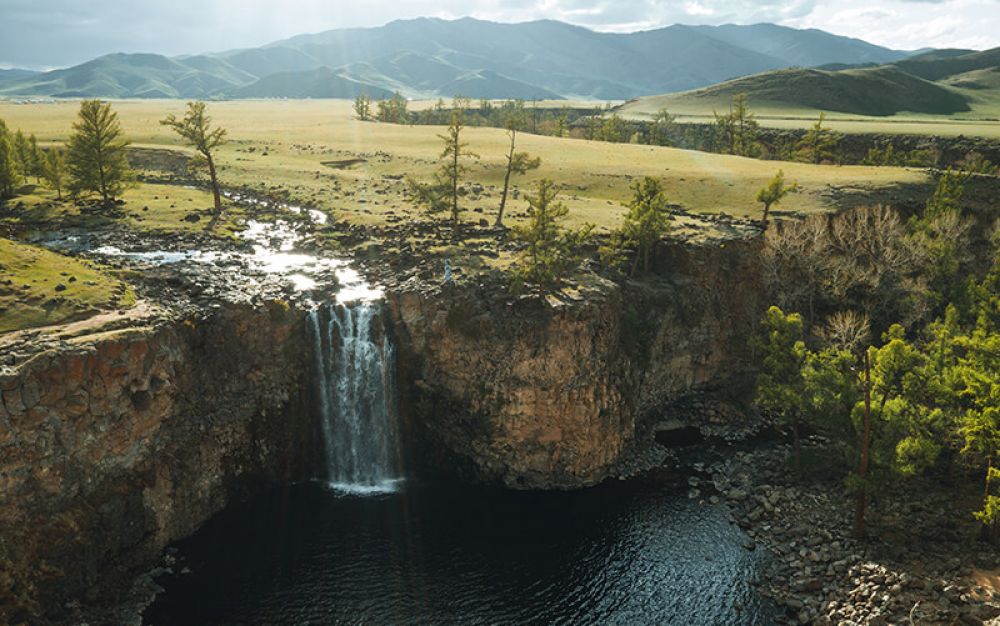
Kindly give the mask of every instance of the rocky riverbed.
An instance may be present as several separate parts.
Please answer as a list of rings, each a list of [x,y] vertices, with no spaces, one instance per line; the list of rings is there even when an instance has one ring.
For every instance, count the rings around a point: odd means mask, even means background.
[[[734,519],[752,539],[744,546],[749,550],[768,550],[773,555],[759,589],[786,609],[784,623],[828,625],[948,624],[1000,625],[1000,549],[978,540],[978,526],[971,514],[977,495],[946,481],[908,484],[872,503],[868,519],[868,540],[858,541],[851,537],[852,500],[845,494],[843,482],[833,471],[799,478],[788,467],[789,446],[771,445],[737,451],[691,478],[691,498],[726,499]],[[806,453],[822,457],[833,452],[826,442],[815,440],[806,445]],[[971,511],[967,516],[956,515],[956,507]]]

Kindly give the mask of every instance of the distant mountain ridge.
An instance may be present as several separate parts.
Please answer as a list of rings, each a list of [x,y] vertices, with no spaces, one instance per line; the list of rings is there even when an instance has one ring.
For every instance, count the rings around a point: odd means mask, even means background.
[[[745,93],[754,105],[787,110],[810,109],[873,116],[887,116],[905,112],[938,115],[950,115],[996,109],[1000,99],[1000,48],[985,51],[945,50],[928,52],[886,64],[869,63],[855,66],[831,64],[812,69],[795,68],[765,72],[686,92],[641,98],[622,107],[622,111],[646,113],[664,108],[678,110],[725,108],[733,96]]]
[[[399,91],[408,97],[539,98],[629,99],[638,96],[695,89],[730,79],[783,68],[839,64],[889,63],[905,59],[911,54],[816,30],[799,30],[770,24],[711,26],[675,26],[626,34],[602,33],[552,20],[508,24],[465,18],[451,21],[431,18],[390,22],[383,27],[346,29],[301,35],[255,48],[171,58],[153,54],[109,54],[74,67],[33,75],[0,75],[0,95],[76,97],[241,98],[263,97],[328,98]]]

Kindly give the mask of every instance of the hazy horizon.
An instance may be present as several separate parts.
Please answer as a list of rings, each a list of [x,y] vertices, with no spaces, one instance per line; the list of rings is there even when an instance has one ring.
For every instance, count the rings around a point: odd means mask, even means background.
[[[256,47],[300,34],[355,27],[377,27],[396,20],[429,17],[452,19],[467,17],[508,23],[553,19],[599,31],[624,32],[662,28],[676,24],[703,25],[772,23],[795,28],[815,28],[895,49],[914,50],[928,47],[984,49],[1000,46],[1000,34],[993,26],[1000,21],[1000,0],[886,0],[872,3],[855,0],[834,3],[809,0],[705,0],[677,2],[646,0],[480,0],[473,2],[416,0],[398,1],[374,0],[364,4],[298,0],[296,10],[269,0],[211,0],[137,5],[117,0],[83,5],[65,0],[3,0],[5,17],[0,38],[0,66],[40,70],[71,66],[108,53],[153,53],[174,56]]]

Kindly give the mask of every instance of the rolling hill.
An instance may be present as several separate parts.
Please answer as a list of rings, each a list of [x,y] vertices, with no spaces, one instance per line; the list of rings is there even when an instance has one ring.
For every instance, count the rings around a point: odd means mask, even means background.
[[[0,82],[0,94],[67,97],[158,98],[181,98],[202,97],[207,94],[223,92],[255,80],[253,76],[239,70],[220,60],[200,57],[177,60],[154,54],[110,54],[71,68],[42,73],[19,80]]]
[[[346,98],[351,99],[366,93],[373,98],[382,98],[391,97],[391,91],[343,77],[330,68],[322,67],[317,69],[300,72],[282,72],[270,75],[231,93],[234,98]]]
[[[598,32],[552,20],[510,24],[471,19],[447,20],[424,18],[392,22],[377,28],[335,30],[293,37],[257,48],[171,58],[153,54],[111,54],[74,67],[35,75],[0,75],[0,95],[201,98],[266,97],[338,97],[361,90],[373,94],[397,90],[409,97],[489,97],[625,99],[644,95],[695,89],[738,77],[789,67],[829,64],[886,63],[905,59],[909,54],[814,30],[799,30],[767,24],[713,27],[677,25],[654,30],[622,34]]]
[[[682,93],[641,98],[622,107],[625,113],[647,114],[663,108],[679,112],[696,112],[709,113],[714,109],[726,109],[735,94],[746,93],[756,108],[784,111],[818,110],[869,116],[889,116],[904,112],[929,115],[952,115],[991,110],[1000,102],[1000,49],[980,52],[958,50],[936,51],[883,65],[847,66],[828,65],[821,69],[788,69],[761,73]]]

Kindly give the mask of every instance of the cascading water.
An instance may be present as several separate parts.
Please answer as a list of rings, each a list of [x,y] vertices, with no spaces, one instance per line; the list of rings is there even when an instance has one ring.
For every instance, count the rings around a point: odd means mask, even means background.
[[[396,409],[393,348],[383,328],[382,305],[380,301],[360,301],[321,306],[310,312],[309,319],[315,354],[316,386],[328,481],[335,490],[355,494],[381,493],[394,491],[400,482],[398,451],[398,421]]]

